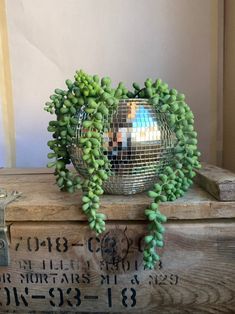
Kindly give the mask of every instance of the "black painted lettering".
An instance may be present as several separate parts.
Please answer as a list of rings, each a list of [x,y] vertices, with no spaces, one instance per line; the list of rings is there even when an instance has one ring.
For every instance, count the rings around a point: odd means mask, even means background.
[[[49,296],[54,299],[55,297],[54,292],[54,288],[51,288],[49,291]],[[55,307],[56,306],[54,302],[51,300],[49,301],[52,306]]]
[[[111,288],[108,288],[107,292],[108,294],[108,306],[111,307],[112,307],[112,292]]]
[[[109,275],[104,276],[106,275],[101,275],[101,285],[105,284],[109,284]]]
[[[49,301],[52,306],[55,307],[55,306],[57,307],[61,307],[64,303],[64,299],[63,292],[61,288],[55,288],[57,289],[52,288],[49,290],[49,294],[51,298],[56,299],[58,300],[58,304],[57,304],[52,300]]]
[[[88,239],[88,249],[91,253],[96,252],[96,253],[100,251],[100,247],[98,246],[100,243],[100,239],[97,237],[93,238],[95,237],[92,237]]]
[[[83,283],[86,284],[84,283],[89,284],[90,282],[90,274],[88,273],[86,274],[82,274],[82,283]]]
[[[139,285],[140,281],[139,282],[138,276],[136,273],[131,280],[131,282],[133,285],[137,284],[135,285]]]
[[[134,307],[136,304],[136,290],[132,288],[130,290],[132,291],[131,300],[132,300],[131,307]]]
[[[106,262],[106,269],[109,271],[118,271],[119,269],[120,260],[119,262],[118,259],[119,259],[116,255],[116,258],[113,258],[112,263],[110,263]]]
[[[10,290],[6,287],[4,287],[4,290],[6,294],[6,306],[9,306],[11,303],[11,297]]]
[[[55,285],[56,281],[56,280],[58,273],[50,273],[50,278],[52,278],[52,281]]]
[[[64,272],[61,277],[61,283],[69,283],[69,281],[67,276]]]
[[[5,282],[7,283],[11,283],[11,274],[10,273],[6,273],[5,276]]]
[[[57,265],[55,264],[57,263],[53,262],[53,260],[50,260],[50,270],[59,270],[59,266]]]
[[[72,290],[71,288],[68,288],[66,292],[67,295],[69,296]],[[73,307],[73,303],[68,299],[67,300],[67,304],[72,307]]]
[[[71,269],[76,271],[80,269],[80,267],[79,262],[74,260],[70,260],[70,269]]]
[[[154,281],[154,280],[152,275],[149,275],[149,279],[150,279],[148,283],[150,284],[148,285],[153,285]]]
[[[167,285],[167,275],[160,274],[158,277],[156,276],[158,279],[158,284],[161,285]]]
[[[138,261],[136,260],[135,259],[134,268],[137,272],[138,270]]]
[[[113,237],[106,236],[103,241],[104,241],[102,250],[102,254],[107,254],[113,256],[117,255],[116,254],[116,251],[117,247],[116,249],[117,242],[116,244],[116,239]]]
[[[162,261],[160,259],[158,263],[158,268],[159,270],[163,268]]]
[[[20,300],[22,301],[25,307],[28,307],[28,303],[25,297],[26,296],[21,294],[19,295],[16,287],[13,287],[13,292],[15,303],[16,306],[20,306],[21,305]],[[28,295],[28,288],[25,288],[25,294]]]
[[[75,295],[73,295],[72,299],[74,300],[75,298],[76,304],[69,299],[67,299],[67,304],[72,307],[75,305],[77,308],[81,303],[81,295],[80,290],[76,288],[73,290],[70,288],[68,288],[66,292],[66,294],[70,297],[73,292],[75,291]]]
[[[122,261],[122,268],[124,272],[126,272],[130,270],[130,261],[126,260]]]
[[[48,283],[48,275],[44,273],[45,274],[41,274],[43,278],[42,282],[46,283],[47,285]]]
[[[60,308],[64,303],[63,292],[61,288],[57,288],[57,289],[59,293],[59,299],[60,301],[58,305]]]
[[[48,284],[48,275],[44,273],[29,273],[23,274],[25,273],[20,273],[20,281],[23,285],[23,283],[30,284],[44,284],[44,283]]]
[[[100,269],[101,271],[104,270],[104,269],[106,265],[105,261],[104,260],[100,260]]]
[[[69,268],[70,264],[66,264],[63,260],[60,261],[61,265],[61,270],[68,271],[66,270],[70,270],[70,266]]]
[[[144,249],[144,238],[142,237],[141,236],[138,240],[138,248],[139,252],[143,253]]]
[[[178,283],[179,278],[178,275],[172,274],[161,274],[157,275],[149,275],[149,285],[177,285]]]
[[[179,276],[174,274],[172,274],[169,276],[170,282],[170,284],[173,285],[177,285],[178,283]]]
[[[11,283],[11,277],[10,273],[2,273],[4,274],[0,274],[0,283]]]
[[[30,283],[33,283],[38,284],[39,282],[39,274],[35,273],[29,273],[31,274],[26,274],[28,275],[30,279]]]
[[[127,299],[128,299],[126,295],[127,288],[124,288],[121,293],[122,293],[122,303],[125,307],[129,306],[127,304]]]
[[[63,237],[63,238],[58,237],[57,239],[56,237],[56,250],[59,252],[66,252],[68,249],[68,242],[67,238]]]
[[[15,246],[15,251],[18,251],[20,244],[23,239],[21,236],[19,239],[19,243],[18,241]]]
[[[31,251],[35,252],[39,250],[39,239],[36,237],[33,238],[29,237],[27,239],[27,247],[30,252],[33,252]]]
[[[73,282],[71,283],[78,283],[79,285],[80,281],[79,278],[79,274],[74,274],[73,277]]]
[[[47,242],[48,252],[51,252],[52,250],[52,242],[50,237],[48,237],[46,238]]]
[[[121,293],[122,295],[122,302],[123,306],[128,307],[130,305],[132,307],[134,307],[136,304],[136,290],[132,288],[129,289],[125,288],[124,288]],[[130,302],[128,302],[128,299],[127,292],[130,292]]]
[[[21,269],[28,270],[32,270],[32,264],[31,260],[20,260],[19,263],[19,268]]]
[[[27,273],[25,277],[25,275],[21,273],[20,274],[20,279],[21,277],[20,282],[23,283],[21,284],[26,283],[28,283],[26,279],[26,277],[27,277]],[[26,281],[27,282],[24,281],[26,280]]]
[[[81,294],[79,289],[75,288],[75,290],[76,294],[74,298],[75,298],[77,302],[76,304],[77,308],[81,303]]]

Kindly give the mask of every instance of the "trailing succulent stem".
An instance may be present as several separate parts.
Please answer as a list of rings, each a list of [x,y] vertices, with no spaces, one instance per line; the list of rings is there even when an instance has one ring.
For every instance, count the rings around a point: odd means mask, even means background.
[[[103,141],[103,133],[108,127],[113,114],[117,110],[119,99],[138,98],[146,98],[156,111],[164,113],[170,126],[176,135],[177,140],[174,150],[174,159],[170,165],[164,168],[163,172],[159,176],[159,181],[154,184],[151,191],[147,192],[152,201],[144,213],[149,221],[148,230],[145,240],[144,261],[147,268],[152,269],[159,258],[156,248],[163,248],[163,234],[165,230],[163,224],[168,219],[159,210],[160,202],[172,201],[184,194],[192,184],[195,173],[194,168],[201,168],[198,159],[200,155],[197,149],[197,134],[194,130],[194,115],[185,101],[185,96],[174,89],[169,89],[167,84],[158,79],[154,82],[150,79],[146,80],[142,89],[137,83],[133,83],[133,91],[129,91],[121,81],[116,89],[111,87],[111,81],[109,77],[105,77],[100,80],[97,75],[91,76],[80,70],[76,72],[74,82],[66,80],[67,90],[56,89],[54,94],[50,97],[51,101],[46,103],[45,110],[52,114],[56,114],[56,120],[49,122],[48,131],[53,133],[53,139],[49,141],[48,145],[52,151],[47,157],[54,160],[48,163],[48,167],[54,167],[57,184],[61,190],[65,190],[71,193],[79,189],[83,190],[82,209],[87,216],[90,228],[98,234],[105,230],[105,215],[98,212],[100,205],[100,197],[103,193],[102,184],[110,176],[110,164],[104,150]],[[66,166],[71,163],[68,147],[73,143],[79,121],[77,113],[83,109],[87,116],[82,123],[83,131],[78,143],[83,153],[83,160],[87,168],[87,177],[83,178],[69,171]]]

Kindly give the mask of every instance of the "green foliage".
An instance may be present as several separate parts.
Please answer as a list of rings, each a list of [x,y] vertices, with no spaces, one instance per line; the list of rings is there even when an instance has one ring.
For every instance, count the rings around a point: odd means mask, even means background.
[[[109,122],[112,115],[116,110],[120,99],[131,98],[146,98],[156,111],[165,113],[169,124],[176,135],[177,141],[174,151],[175,157],[171,165],[166,167],[159,176],[159,180],[147,194],[152,200],[149,206],[144,212],[149,221],[148,230],[149,234],[145,238],[144,262],[147,268],[152,269],[159,258],[156,250],[163,246],[163,234],[166,228],[161,224],[166,222],[167,217],[159,212],[160,202],[172,201],[182,196],[192,184],[192,179],[195,175],[194,169],[201,167],[198,158],[200,154],[197,149],[197,134],[194,130],[194,116],[186,102],[184,94],[179,93],[176,89],[169,89],[168,85],[160,79],[153,81],[147,78],[142,89],[138,83],[133,83],[133,91],[129,91],[121,81],[116,89],[111,88],[111,81],[109,77],[100,78],[96,75],[90,76],[81,70],[76,72],[74,81],[66,80],[67,90],[55,89],[55,93],[49,97],[51,101],[46,103],[45,110],[52,114],[55,114],[57,119],[49,122],[48,131],[53,133],[53,139],[47,143],[52,152],[47,155],[52,161],[48,163],[48,167],[54,167],[57,184],[61,190],[65,190],[72,193],[79,189],[83,190],[82,209],[88,218],[89,226],[98,234],[105,230],[105,215],[98,212],[100,205],[100,197],[103,193],[102,184],[109,176],[109,162],[104,153],[103,144],[103,133]],[[68,147],[72,142],[75,135],[78,122],[76,115],[83,105],[88,117],[83,122],[83,126],[86,131],[79,140],[79,144],[83,152],[83,159],[88,171],[88,177],[84,179],[68,170],[66,166],[71,163]]]

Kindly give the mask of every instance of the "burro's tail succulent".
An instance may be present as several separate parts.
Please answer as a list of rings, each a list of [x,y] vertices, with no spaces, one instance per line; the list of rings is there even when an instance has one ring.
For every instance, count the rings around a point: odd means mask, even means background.
[[[45,110],[57,118],[49,122],[48,131],[52,133],[52,139],[47,143],[52,152],[48,153],[48,158],[53,160],[48,163],[48,167],[54,167],[57,184],[61,190],[65,190],[72,193],[79,189],[83,191],[82,202],[82,210],[86,214],[90,228],[100,235],[105,229],[105,215],[99,212],[100,202],[100,196],[104,193],[103,184],[111,175],[110,164],[103,142],[103,134],[108,127],[113,115],[116,111],[120,100],[127,99],[146,99],[151,106],[158,112],[165,114],[168,123],[176,138],[172,160],[170,164],[162,169],[157,181],[147,193],[151,201],[145,210],[145,214],[149,222],[148,227],[148,233],[145,237],[144,261],[146,268],[152,269],[159,259],[158,248],[164,247],[163,236],[165,229],[163,225],[168,218],[160,212],[159,207],[162,202],[173,201],[183,195],[193,183],[192,179],[195,175],[195,169],[200,167],[199,157],[200,153],[197,147],[197,133],[194,129],[194,116],[185,100],[184,94],[180,93],[175,89],[170,89],[167,84],[160,79],[152,80],[148,78],[142,87],[134,81],[132,91],[128,90],[122,82],[114,89],[111,85],[111,80],[108,76],[101,79],[96,75],[92,76],[81,70],[75,73],[74,81],[66,80],[66,89],[55,89],[54,94],[50,96],[50,101],[46,103]],[[67,167],[71,162],[69,147],[74,144],[74,140],[80,120],[78,113],[81,109],[86,113],[86,117],[82,122],[83,131],[77,144],[82,151],[82,159],[87,169],[87,174],[84,178],[77,173],[71,172]]]

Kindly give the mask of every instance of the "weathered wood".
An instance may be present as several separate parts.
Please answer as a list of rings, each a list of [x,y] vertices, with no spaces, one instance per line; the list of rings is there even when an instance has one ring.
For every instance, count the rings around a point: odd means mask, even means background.
[[[153,271],[144,270],[142,261],[143,237],[145,233],[145,226],[139,223],[131,224],[109,224],[106,233],[97,237],[84,225],[80,223],[29,223],[13,223],[10,228],[11,238],[11,253],[13,257],[11,266],[0,270],[0,312],[18,310],[20,314],[32,311],[79,312],[113,313],[129,311],[135,313],[232,313],[235,309],[235,242],[235,221],[226,223],[170,223],[166,225],[166,239],[165,248],[161,250],[161,261]]]
[[[207,191],[217,199],[221,201],[234,201],[235,199],[235,173],[232,172],[225,169],[220,168],[216,166],[203,163],[202,169],[198,170],[197,171],[196,182]]]
[[[60,192],[55,184],[53,175],[46,169],[33,169],[33,173],[18,169],[17,174],[0,168],[0,186],[9,190],[17,190],[23,193],[22,198],[7,207],[7,221],[9,225],[11,265],[5,268],[0,268],[0,312],[35,313],[121,313],[125,312],[142,313],[176,314],[197,313],[235,313],[235,218],[235,202],[219,202],[196,185],[185,196],[173,202],[168,202],[161,205],[161,210],[169,219],[166,225],[165,248],[159,251],[162,260],[153,271],[143,270],[143,238],[146,233],[146,224],[144,211],[150,200],[144,193],[131,196],[123,196],[103,195],[101,210],[108,216],[106,232],[97,237],[88,227],[81,209],[81,193],[72,194]]]
[[[52,174],[41,174],[25,175],[21,174],[15,175],[3,175],[0,179],[0,186],[10,190],[17,190],[23,193],[21,198],[16,202],[9,205],[7,209],[6,216],[7,221],[75,221],[85,221],[86,217],[81,210],[81,193],[70,194],[65,192],[60,192],[54,182],[54,178]],[[214,198],[197,186],[194,186],[185,196],[173,202],[168,202],[161,204],[161,210],[170,219],[197,219],[222,218],[231,218],[235,217],[235,202],[224,202],[218,203]],[[104,195],[101,199],[101,211],[106,214],[108,220],[145,220],[144,211],[150,200],[145,193],[130,196]]]

